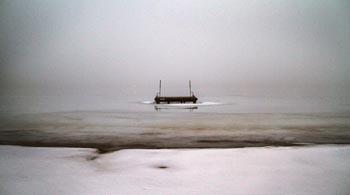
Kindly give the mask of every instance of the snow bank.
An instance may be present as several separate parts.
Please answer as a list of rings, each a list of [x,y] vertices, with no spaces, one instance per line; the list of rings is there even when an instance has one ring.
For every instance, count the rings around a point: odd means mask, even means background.
[[[0,194],[129,194],[315,194],[319,195],[326,194],[350,194],[350,146],[334,146],[266,148],[218,149],[144,150],[123,150],[102,155],[98,154],[92,149],[62,148],[40,148],[9,146],[0,146]]]

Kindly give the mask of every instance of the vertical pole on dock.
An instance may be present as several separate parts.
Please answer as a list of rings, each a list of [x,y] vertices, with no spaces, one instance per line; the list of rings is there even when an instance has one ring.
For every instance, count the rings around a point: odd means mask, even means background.
[[[192,96],[191,85],[191,80],[189,80],[189,84],[190,96]]]
[[[160,79],[159,86],[159,96],[161,96],[161,81]]]

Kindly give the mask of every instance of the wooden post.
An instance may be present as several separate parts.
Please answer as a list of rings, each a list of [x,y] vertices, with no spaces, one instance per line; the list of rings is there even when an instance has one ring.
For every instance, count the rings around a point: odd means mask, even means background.
[[[161,95],[161,81],[160,79],[159,86],[159,98]]]
[[[189,84],[190,96],[192,96],[191,85],[191,80],[189,80]]]

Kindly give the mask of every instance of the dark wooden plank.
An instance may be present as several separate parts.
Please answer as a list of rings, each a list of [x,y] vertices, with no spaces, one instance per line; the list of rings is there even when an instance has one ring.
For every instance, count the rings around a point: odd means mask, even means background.
[[[162,102],[170,103],[177,102],[182,103],[191,102],[196,103],[198,99],[197,97],[193,96],[156,96],[154,99],[157,104],[161,103]]]

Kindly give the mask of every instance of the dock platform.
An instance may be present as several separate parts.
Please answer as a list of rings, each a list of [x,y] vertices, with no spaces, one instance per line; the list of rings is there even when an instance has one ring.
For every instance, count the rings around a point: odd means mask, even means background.
[[[156,96],[154,99],[157,104],[164,103],[182,103],[191,102],[195,104],[197,102],[198,98],[194,96]]]
[[[156,104],[165,103],[169,104],[172,103],[181,103],[192,102],[192,103],[196,104],[198,99],[194,94],[192,91],[191,86],[191,81],[189,81],[189,86],[190,96],[161,96],[161,82],[160,80],[159,87],[159,91],[154,99],[156,103]]]

